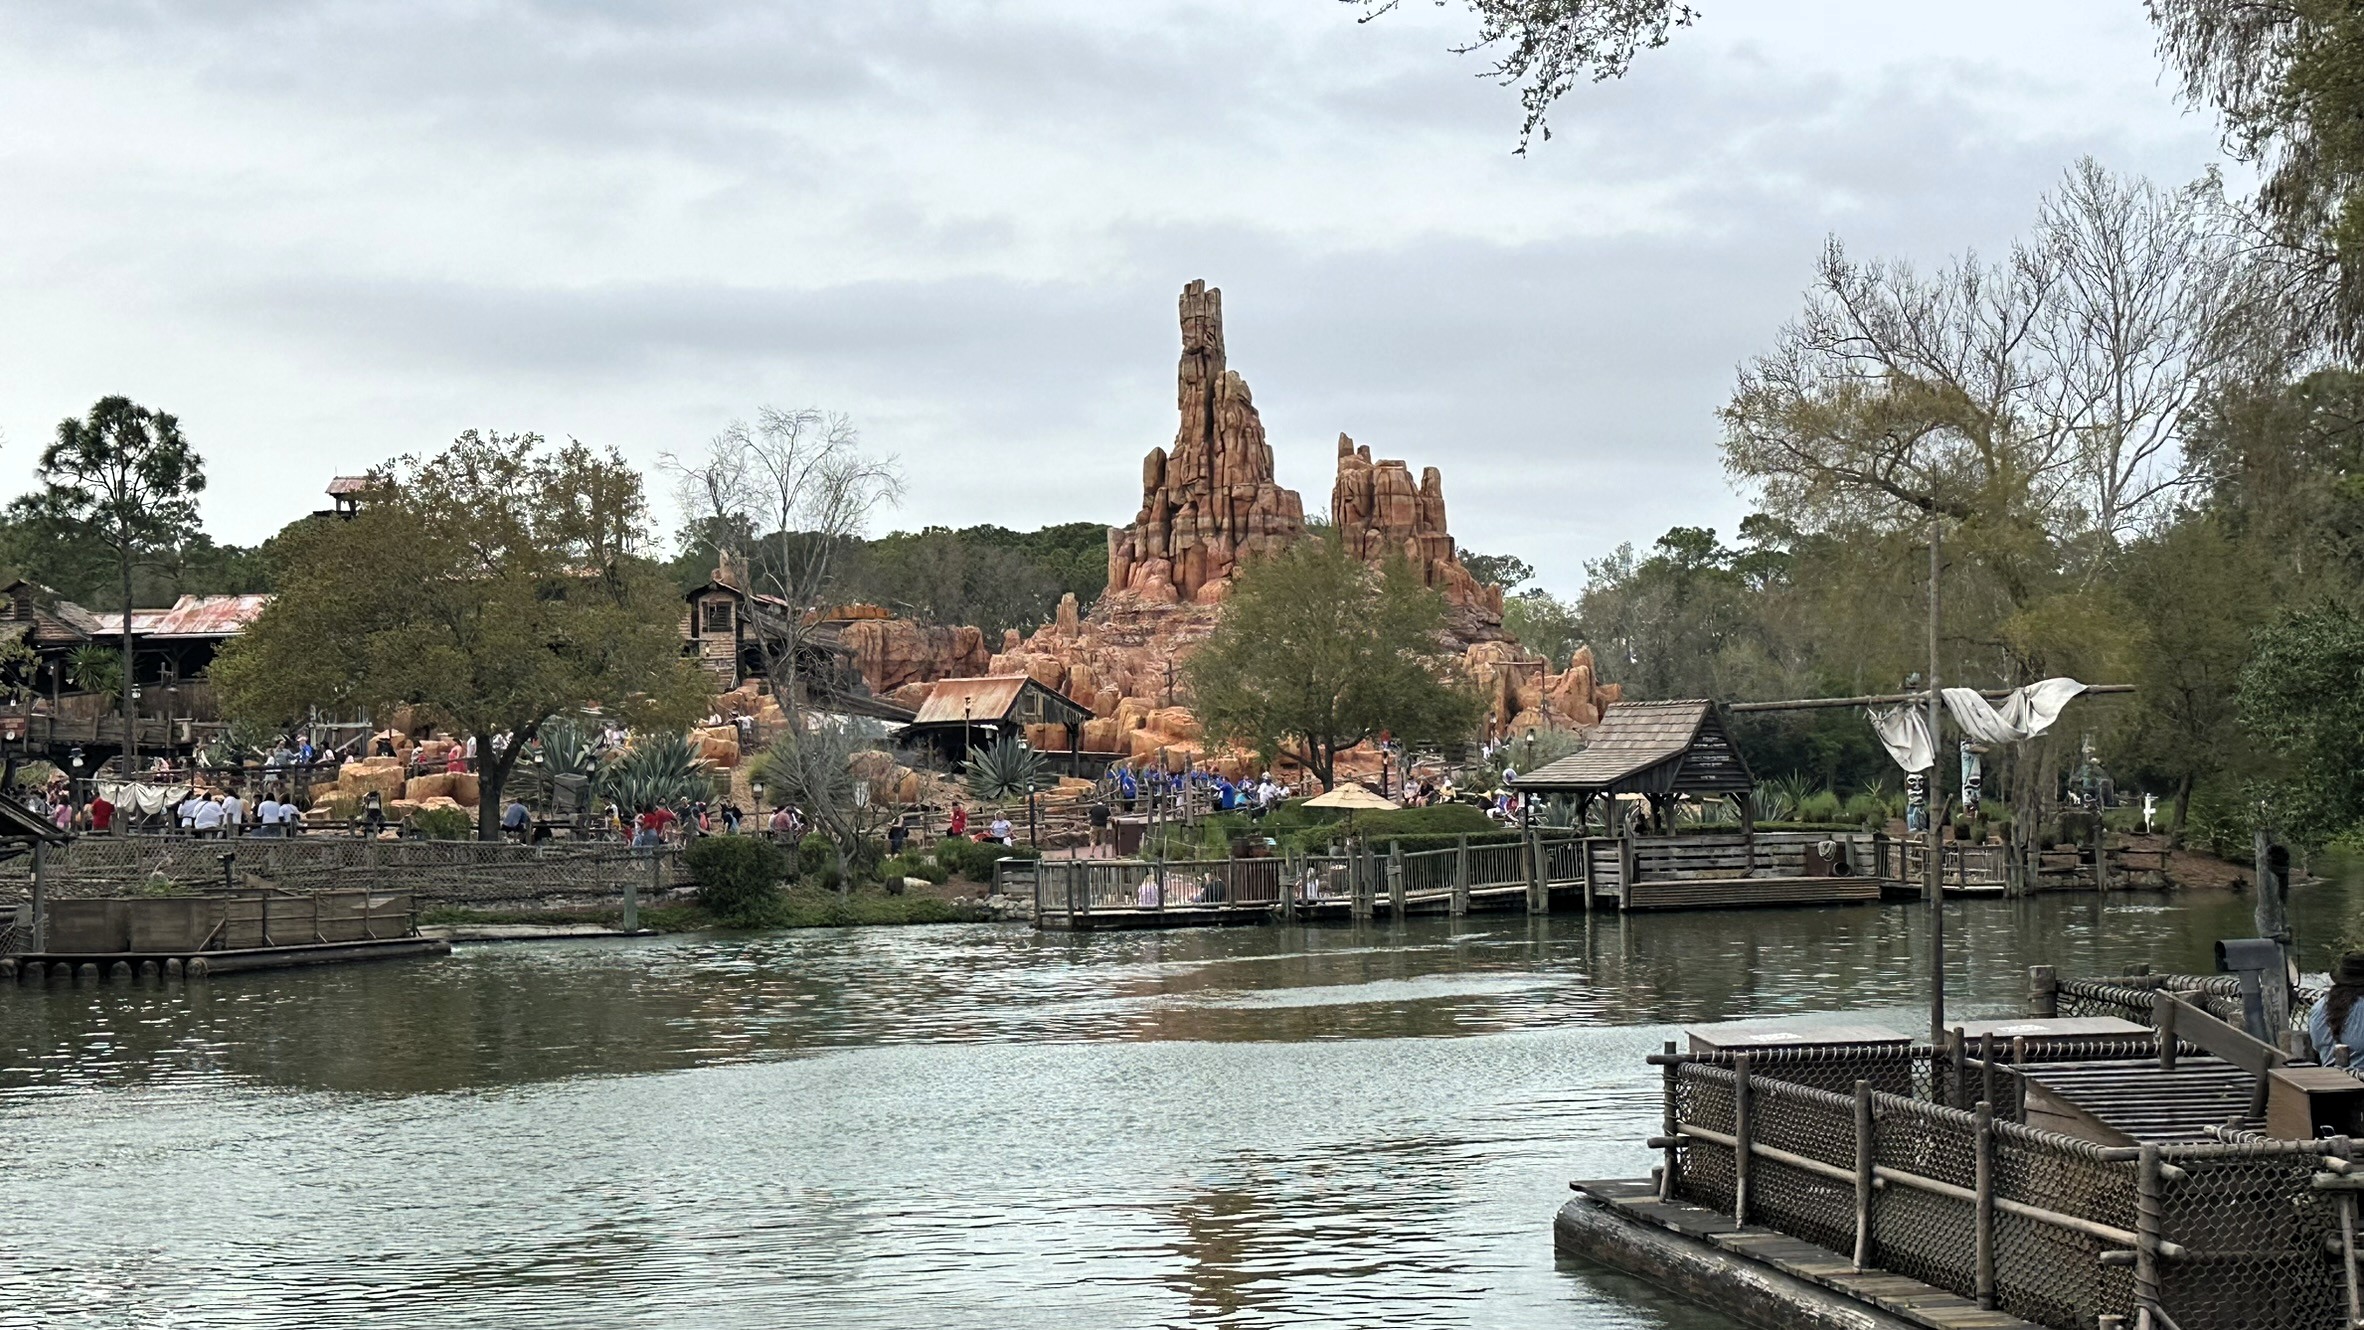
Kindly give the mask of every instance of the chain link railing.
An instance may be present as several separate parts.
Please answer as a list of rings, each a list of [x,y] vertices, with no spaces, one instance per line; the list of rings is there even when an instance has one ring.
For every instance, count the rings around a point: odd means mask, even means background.
[[[1929,1099],[1982,1090],[1991,1072],[1984,1063],[1941,1048],[1823,1048],[1663,1055],[1669,1134],[1651,1142],[1667,1155],[1661,1193],[1774,1230],[2056,1330],[2090,1330],[2100,1317],[2155,1312],[2152,1324],[2187,1330],[2345,1325],[2354,1269],[2353,1196],[2346,1186],[2348,1140],[2285,1142],[2251,1138],[2204,1145],[2106,1146],[2005,1121],[1981,1102],[1966,1110]],[[2148,1044],[2046,1045],[2045,1061],[2156,1052]],[[2016,1082],[1999,1056],[1992,1073]]]

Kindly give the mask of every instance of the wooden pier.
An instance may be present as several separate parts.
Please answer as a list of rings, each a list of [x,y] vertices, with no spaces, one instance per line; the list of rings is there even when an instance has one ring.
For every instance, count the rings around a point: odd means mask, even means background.
[[[1896,842],[1864,833],[1713,833],[1679,836],[1584,836],[1540,829],[1504,837],[1464,836],[1451,846],[1405,852],[1398,843],[1321,855],[1179,861],[1056,858],[1001,862],[1001,891],[1033,895],[1035,923],[1045,929],[1086,930],[1485,913],[1535,914],[1871,904],[1896,887],[1877,875],[1880,863],[1904,864]]]
[[[0,920],[0,979],[28,985],[183,977],[450,953],[449,941],[420,936],[409,893],[352,890],[294,893],[260,889],[190,895],[78,898],[47,901],[37,937],[30,907]]]

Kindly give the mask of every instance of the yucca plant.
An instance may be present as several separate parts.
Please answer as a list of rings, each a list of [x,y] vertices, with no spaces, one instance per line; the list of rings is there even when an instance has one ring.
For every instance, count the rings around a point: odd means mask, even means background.
[[[966,783],[974,799],[989,800],[1022,797],[1047,785],[1045,762],[1040,753],[1014,740],[1005,739],[973,754],[967,768]]]
[[[622,807],[635,810],[709,797],[712,788],[697,744],[686,733],[639,735],[620,758],[603,766],[597,774],[597,792]]]
[[[65,658],[65,672],[67,680],[77,690],[92,693],[117,694],[121,687],[123,658],[118,648],[93,643],[75,647]]]

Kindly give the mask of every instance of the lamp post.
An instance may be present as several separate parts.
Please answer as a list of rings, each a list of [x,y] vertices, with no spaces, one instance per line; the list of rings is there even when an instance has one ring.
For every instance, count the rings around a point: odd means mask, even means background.
[[[1029,847],[1039,849],[1037,830],[1035,782],[1030,764],[1021,763],[1021,769],[1027,772],[1026,802],[1027,806]],[[1016,740],[1019,751],[1023,754],[1030,753],[1030,745],[1022,733]]]
[[[769,829],[765,814],[764,799],[765,785],[761,780],[750,782],[750,792],[755,805],[754,817],[758,834],[768,834]]]
[[[963,761],[964,773],[973,755],[973,696],[963,695],[963,740],[964,744]]]

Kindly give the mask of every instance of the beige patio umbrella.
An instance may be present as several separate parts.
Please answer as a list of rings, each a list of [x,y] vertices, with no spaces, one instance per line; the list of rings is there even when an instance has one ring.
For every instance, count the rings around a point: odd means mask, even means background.
[[[1352,810],[1391,810],[1401,808],[1399,804],[1371,791],[1364,786],[1348,782],[1324,794],[1305,801],[1303,807]]]

